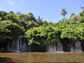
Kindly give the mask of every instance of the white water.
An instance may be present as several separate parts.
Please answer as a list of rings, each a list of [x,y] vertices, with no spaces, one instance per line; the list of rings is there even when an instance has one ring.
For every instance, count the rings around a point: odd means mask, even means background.
[[[63,52],[63,47],[59,38],[58,41],[51,44],[48,44],[47,47],[47,52]]]
[[[28,42],[26,39],[26,37],[22,36],[21,35],[18,39],[13,41],[14,42],[9,42],[8,45],[8,50],[12,52],[31,52],[31,44],[29,47]],[[58,41],[51,44],[48,44],[47,47],[47,52],[63,52],[63,44],[62,46],[61,42],[59,38]],[[81,43],[82,42],[77,41],[79,42],[73,42],[71,45],[71,52],[82,52]]]
[[[71,44],[71,52],[82,52],[81,44],[82,43],[78,41],[76,42]]]
[[[14,42],[9,42],[8,45],[8,50],[14,52],[30,52],[31,50],[30,51],[30,46],[28,46],[28,42],[24,36],[20,36],[18,39],[13,41]]]

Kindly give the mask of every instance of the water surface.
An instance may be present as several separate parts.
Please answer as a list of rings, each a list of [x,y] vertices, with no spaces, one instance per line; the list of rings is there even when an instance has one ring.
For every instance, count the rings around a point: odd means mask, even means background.
[[[80,63],[84,63],[84,53],[82,52],[61,52],[57,53],[59,52],[53,53],[48,52],[50,53],[47,52],[30,52],[28,53],[0,53],[0,63],[70,63],[68,62],[74,63],[72,62]]]

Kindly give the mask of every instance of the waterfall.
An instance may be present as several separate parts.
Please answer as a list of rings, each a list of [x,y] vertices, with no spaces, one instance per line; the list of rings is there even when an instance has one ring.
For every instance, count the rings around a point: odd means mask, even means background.
[[[47,52],[63,52],[63,47],[59,38],[58,41],[51,44],[48,44],[47,47]]]
[[[47,47],[47,52],[56,52],[56,44],[54,43],[52,44],[48,44]]]
[[[18,36],[20,37],[12,42],[9,42],[8,45],[8,50],[12,52],[30,52],[31,50],[30,46],[28,44],[28,40],[27,42],[26,37],[22,36]]]
[[[8,43],[8,48],[7,46],[8,51],[15,52],[31,52],[31,47],[35,47],[33,48],[37,47],[35,46],[28,45],[28,39],[27,41],[26,37],[22,36],[19,36],[19,38],[11,42],[10,40]],[[61,42],[59,38],[58,41],[47,45],[46,50],[48,52],[63,52],[63,44],[62,46]],[[81,42],[77,41],[78,42],[72,42],[71,47],[71,52],[82,52]],[[41,48],[40,47],[40,49],[41,49]],[[37,50],[37,49],[36,48],[36,50]]]
[[[81,44],[82,43],[78,41],[71,44],[71,52],[82,52]]]
[[[57,44],[57,52],[63,52],[63,47],[61,43],[60,39],[58,39]]]

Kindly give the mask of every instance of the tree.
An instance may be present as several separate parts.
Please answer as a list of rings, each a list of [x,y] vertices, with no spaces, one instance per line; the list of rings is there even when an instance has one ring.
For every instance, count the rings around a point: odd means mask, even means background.
[[[25,26],[25,22],[28,21],[26,19],[26,15],[24,14],[19,14],[21,15],[17,16],[18,24],[21,26]]]
[[[74,15],[76,14],[74,13],[72,13],[70,17],[70,18]]]
[[[30,20],[35,20],[35,18],[33,14],[34,13],[29,12],[31,13],[28,13],[29,18],[27,19]]]
[[[80,12],[79,14],[81,17],[84,16],[84,11]]]
[[[5,16],[4,16],[6,20],[10,20],[14,23],[18,23],[17,16],[13,13],[15,12],[11,11]]]
[[[50,22],[48,22],[48,26],[55,26],[54,23]]]
[[[0,11],[0,16],[1,20],[0,18],[1,21],[7,19],[5,17],[8,13],[4,11]]]
[[[48,26],[48,23],[45,19],[43,22],[43,25]]]
[[[24,29],[24,28],[19,26],[17,23],[13,23],[12,21],[6,20],[1,22],[0,23],[0,41],[3,42],[4,42],[6,38],[11,39],[17,39],[23,31]]]
[[[38,26],[42,26],[43,25],[43,21],[41,20],[44,19],[39,17],[41,16],[38,16],[37,23],[40,25]]]
[[[73,19],[77,21],[78,19],[79,21],[79,15],[73,14],[71,17],[71,19]]]
[[[64,16],[65,19],[65,16],[67,13],[65,9],[62,9],[61,14],[62,15]]]
[[[84,12],[84,7],[82,7],[81,8]],[[81,6],[81,5],[80,4],[80,6]]]
[[[84,17],[84,7],[81,7],[81,8],[83,11],[78,14],[82,17],[83,15]],[[80,4],[80,6],[81,6],[81,5]]]
[[[10,11],[9,14],[14,14],[14,12],[12,11]]]
[[[21,13],[22,12],[17,12],[16,14],[18,17]]]
[[[65,9],[62,9],[61,14],[62,15],[64,16],[64,22],[65,20],[65,16],[67,13]]]

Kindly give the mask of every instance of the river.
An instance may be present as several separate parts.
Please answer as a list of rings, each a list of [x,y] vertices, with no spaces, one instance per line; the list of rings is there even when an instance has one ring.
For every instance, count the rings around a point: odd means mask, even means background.
[[[57,53],[51,52],[53,53],[47,52],[30,52],[26,53],[0,53],[0,63],[70,63],[68,62],[74,63],[72,62],[80,63],[84,63],[84,53],[82,52],[55,52]]]

